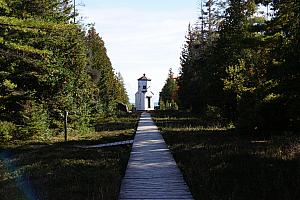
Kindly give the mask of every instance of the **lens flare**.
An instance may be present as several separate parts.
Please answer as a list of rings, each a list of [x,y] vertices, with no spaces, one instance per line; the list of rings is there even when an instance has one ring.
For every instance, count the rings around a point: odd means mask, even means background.
[[[17,188],[23,193],[27,200],[38,200],[37,196],[34,191],[31,185],[28,180],[25,180],[24,176],[21,174],[16,174],[15,181]],[[16,173],[18,169],[17,168],[12,162],[11,160],[12,156],[12,154],[8,152],[3,152],[1,153],[0,154],[0,160],[3,162],[6,169],[10,174],[12,174]]]

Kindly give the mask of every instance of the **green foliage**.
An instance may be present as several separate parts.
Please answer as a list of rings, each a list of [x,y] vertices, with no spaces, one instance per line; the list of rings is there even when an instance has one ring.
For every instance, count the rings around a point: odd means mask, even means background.
[[[107,54],[104,42],[97,32],[93,26],[88,30],[86,38],[86,44],[88,48],[88,62],[87,69],[97,90],[95,92],[95,96],[97,104],[93,112],[98,114],[103,113],[99,117],[107,115],[111,115],[115,114],[116,102],[121,102],[129,105],[129,99],[125,87],[123,77],[119,72],[116,76],[114,73],[111,62]]]
[[[20,131],[20,135],[18,135],[18,138],[26,138],[34,136],[37,137],[44,139],[48,139],[51,135],[49,134],[51,133],[49,127],[49,119],[47,111],[48,110],[43,107],[44,105],[40,103],[41,104],[39,104],[33,101],[27,101],[24,103],[24,107],[21,113],[21,114],[24,120],[23,123],[23,127],[21,127]]]
[[[277,1],[254,1],[230,0],[227,5],[220,1],[208,1],[201,10],[200,22],[194,27],[189,27],[186,44],[182,52],[181,61],[181,74],[179,78],[179,97],[180,107],[191,110],[197,113],[206,113],[209,106],[218,107],[221,115],[234,121],[238,128],[249,131],[276,130],[283,130],[294,131],[298,129],[300,124],[299,101],[299,61],[300,11],[299,1],[292,0],[287,2]],[[257,8],[260,4],[272,6],[274,15],[270,20],[258,15]],[[218,5],[225,5],[225,12],[218,12]]]
[[[8,6],[12,8],[13,12],[9,12],[9,15],[14,17],[23,18],[28,18],[45,19],[43,20],[48,21],[61,22],[68,23],[73,16],[73,9],[72,11],[73,6],[71,1],[69,0],[11,0],[13,1],[8,0],[10,1],[6,1]]]
[[[11,82],[11,80],[9,80],[5,79],[2,84],[7,90],[12,90],[18,87],[17,86],[17,85]]]
[[[245,61],[243,60],[239,60],[239,64],[238,64],[234,66],[229,66],[226,70],[227,76],[225,80],[224,81],[224,89],[227,90],[231,90],[238,95],[237,97],[238,99],[242,98],[240,96],[243,92],[252,91],[255,89],[253,88],[249,88],[244,85],[247,83],[247,77],[246,72]]]
[[[8,7],[6,0],[0,0],[0,11],[4,13],[6,13],[10,12],[11,9]]]
[[[170,109],[173,110],[177,110],[178,108],[178,104],[177,106],[178,99],[177,95],[178,91],[178,87],[176,79],[174,76],[174,74],[172,71],[172,69],[169,69],[169,72],[168,77],[165,84],[162,89],[160,93],[159,100],[160,98],[160,110]]]
[[[95,118],[115,114],[115,104],[118,100],[128,104],[128,98],[121,75],[115,75],[106,51],[103,41],[92,27],[87,34],[79,24],[71,24],[69,20],[73,17],[72,8],[72,2],[68,0],[20,0],[8,1],[0,0],[0,67],[0,120],[11,122],[21,127],[16,135],[21,138],[34,137],[40,137],[47,139],[53,131],[57,134],[61,132],[63,127],[63,121],[62,114],[65,110],[69,111],[69,128],[76,133],[82,133],[89,132]]]
[[[219,87],[220,83],[217,76],[218,75],[211,63],[215,60],[214,49],[217,44],[219,36],[219,28],[223,14],[224,5],[224,1],[209,1],[204,2],[201,6],[199,21],[196,27],[189,26],[186,43],[182,52],[181,61],[181,75],[179,78],[179,97],[180,107],[190,110],[196,113],[205,113],[207,105],[217,105],[219,97],[214,95],[220,95],[220,91]],[[210,92],[214,90],[214,93]]]
[[[125,104],[129,105],[129,100],[125,86],[124,80],[120,72],[118,72],[115,78],[116,79],[116,83],[115,87],[116,91],[116,100]]]
[[[11,140],[15,136],[17,129],[16,125],[10,122],[4,121],[0,121],[0,142],[6,142]]]

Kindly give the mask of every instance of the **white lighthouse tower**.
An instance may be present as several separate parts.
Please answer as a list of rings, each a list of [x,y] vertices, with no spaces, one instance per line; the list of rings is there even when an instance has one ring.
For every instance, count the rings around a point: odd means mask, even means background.
[[[150,83],[151,79],[148,79],[144,73],[142,77],[138,79],[138,90],[135,95],[135,104],[136,110],[154,110],[153,92],[151,92],[150,87]]]

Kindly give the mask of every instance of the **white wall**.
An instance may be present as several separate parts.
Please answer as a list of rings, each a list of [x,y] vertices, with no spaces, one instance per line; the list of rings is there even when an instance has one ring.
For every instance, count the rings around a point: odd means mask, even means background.
[[[145,110],[145,97],[144,93],[138,91],[135,95],[135,106],[137,110]]]
[[[150,90],[150,81],[140,80],[138,82],[138,91],[135,95],[135,106],[137,110],[154,110],[154,103],[153,94]],[[147,97],[150,97],[151,99],[151,105],[149,109],[148,107],[148,101]],[[146,89],[143,89],[143,87],[144,85]]]

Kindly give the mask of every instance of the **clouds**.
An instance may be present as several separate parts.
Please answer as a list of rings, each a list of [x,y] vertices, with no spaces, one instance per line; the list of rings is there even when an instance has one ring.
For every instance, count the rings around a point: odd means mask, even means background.
[[[152,91],[156,94],[155,101],[158,101],[158,94],[162,87],[167,76],[168,70],[172,66],[175,72],[179,66],[179,58],[182,45],[184,42],[188,24],[195,21],[197,16],[196,9],[166,10],[166,11],[147,8],[143,9],[137,9],[128,5],[119,7],[116,5],[97,7],[89,7],[87,6],[81,10],[81,15],[88,18],[86,21],[96,23],[96,28],[100,35],[104,39],[109,56],[116,71],[120,71],[123,76],[131,102],[134,102],[134,95],[137,89],[137,79],[145,72],[152,80]]]

